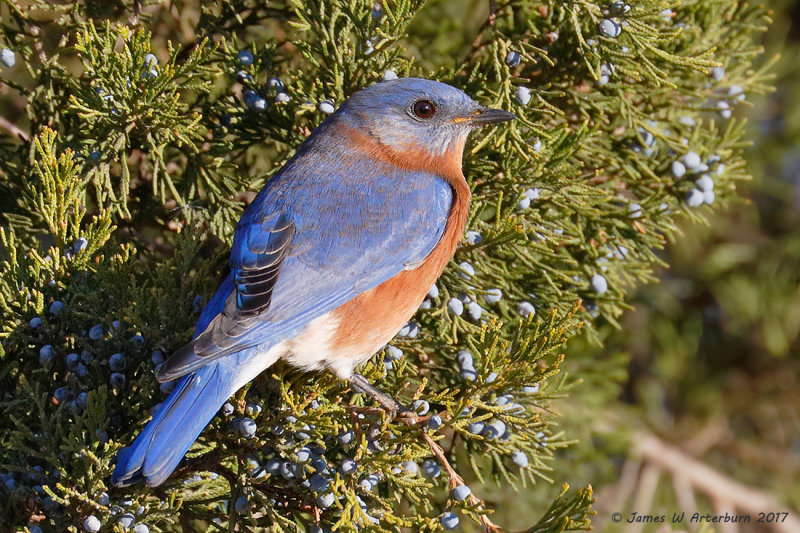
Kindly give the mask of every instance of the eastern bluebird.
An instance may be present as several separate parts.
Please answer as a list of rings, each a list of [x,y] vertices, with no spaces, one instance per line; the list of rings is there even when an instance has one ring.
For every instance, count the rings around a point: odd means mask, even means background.
[[[425,79],[406,78],[381,82],[355,93],[300,146],[295,156],[268,182],[245,211],[236,227],[229,265],[231,269],[200,315],[192,340],[156,369],[158,382],[179,381],[158,412],[129,447],[120,452],[111,482],[122,487],[143,479],[149,487],[163,483],[227,398],[280,358],[303,370],[328,369],[379,400],[383,395],[352,370],[388,342],[415,312],[455,251],[467,219],[470,191],[460,168],[467,135],[478,126],[514,119],[513,113],[483,107],[453,86]]]

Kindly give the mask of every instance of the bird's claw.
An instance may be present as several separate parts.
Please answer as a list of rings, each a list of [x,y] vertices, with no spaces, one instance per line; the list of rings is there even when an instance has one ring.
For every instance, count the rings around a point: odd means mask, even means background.
[[[392,413],[392,418],[402,418],[407,419],[411,421],[416,421],[418,414],[414,411],[410,409],[400,405],[400,409],[396,412]]]

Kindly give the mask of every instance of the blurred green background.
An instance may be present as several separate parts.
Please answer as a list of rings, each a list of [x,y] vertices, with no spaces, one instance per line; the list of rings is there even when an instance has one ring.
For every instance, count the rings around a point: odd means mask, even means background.
[[[780,57],[770,70],[775,75],[776,93],[748,100],[751,105],[742,110],[749,118],[748,164],[754,179],[744,188],[742,201],[710,219],[706,227],[688,223],[661,256],[670,267],[656,272],[661,282],[639,287],[619,331],[607,326],[602,349],[582,337],[569,342],[567,360],[572,375],[581,376],[566,403],[561,403],[562,424],[567,436],[578,441],[558,454],[552,479],[567,479],[573,487],[591,483],[597,497],[595,531],[773,531],[800,532],[800,336],[800,1],[772,0],[773,23],[764,40],[764,62]],[[490,484],[476,491],[498,505],[498,521],[513,530],[525,527],[540,490],[552,495],[553,487],[543,485],[521,495]],[[484,17],[484,2],[467,1],[435,4],[436,13],[452,18],[454,32],[469,28]],[[468,35],[442,33],[436,16],[424,21],[411,32],[440,51],[457,49],[455,42],[468,43]],[[751,523],[702,525],[688,522],[692,512],[750,514]],[[795,514],[778,523],[758,522],[758,509],[791,510]],[[666,516],[667,524],[625,522],[634,513]],[[686,511],[683,523],[670,524],[673,512]],[[610,519],[613,512],[621,512],[623,521],[617,524]]]
[[[749,110],[749,169],[754,178],[744,193],[747,199],[710,219],[707,226],[687,225],[662,254],[669,267],[658,272],[661,282],[641,287],[631,302],[634,308],[625,314],[621,330],[605,330],[606,344],[602,349],[577,339],[569,344],[568,358],[573,374],[582,376],[562,414],[566,432],[581,441],[560,454],[554,479],[567,479],[574,485],[591,482],[598,498],[594,528],[600,531],[697,531],[697,524],[625,524],[632,512],[670,515],[679,511],[751,514],[751,524],[715,524],[713,531],[800,531],[799,522],[756,523],[759,505],[800,511],[800,225],[800,1],[771,1],[774,22],[764,41],[765,59],[781,57],[772,69],[778,91],[766,97],[754,99]],[[523,526],[526,502],[518,501],[501,522]],[[610,519],[613,512],[622,512],[623,522],[615,525]],[[509,501],[511,494],[498,494],[497,501]]]

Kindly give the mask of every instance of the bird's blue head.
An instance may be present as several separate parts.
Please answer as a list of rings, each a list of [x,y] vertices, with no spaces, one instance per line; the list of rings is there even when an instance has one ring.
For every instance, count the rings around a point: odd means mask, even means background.
[[[397,154],[417,154],[422,157],[436,158],[450,154],[460,161],[465,141],[471,130],[483,125],[515,119],[511,112],[481,106],[460,90],[447,84],[425,79],[413,78],[401,78],[375,84],[352,95],[340,108],[337,114],[350,126],[367,135],[373,140]]]

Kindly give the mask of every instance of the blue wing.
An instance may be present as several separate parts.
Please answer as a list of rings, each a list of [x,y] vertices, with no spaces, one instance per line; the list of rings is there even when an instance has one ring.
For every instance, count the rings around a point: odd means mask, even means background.
[[[157,372],[159,381],[168,381],[186,374],[218,358],[266,342],[277,342],[292,335],[311,320],[336,308],[361,293],[386,281],[405,269],[414,267],[427,257],[443,233],[452,203],[452,189],[444,180],[432,174],[403,171],[386,172],[386,167],[366,168],[363,159],[357,168],[327,169],[323,172],[288,166],[286,172],[273,178],[259,194],[243,216],[236,230],[230,259],[231,273],[220,286],[198,321],[194,340],[173,355]]]

